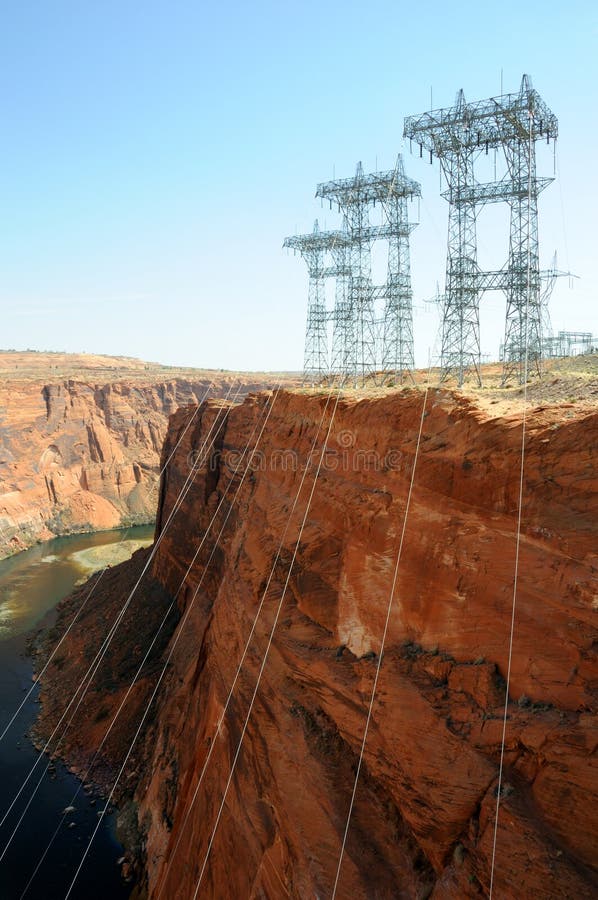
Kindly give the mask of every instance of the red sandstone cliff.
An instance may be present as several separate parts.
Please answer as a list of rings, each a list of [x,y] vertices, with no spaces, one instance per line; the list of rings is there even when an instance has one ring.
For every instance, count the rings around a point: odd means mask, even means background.
[[[512,597],[521,438],[521,412],[497,415],[450,391],[431,391],[428,397],[422,440],[390,627],[339,888],[339,898],[455,898],[486,896],[488,888]],[[331,893],[376,662],[402,524],[423,398],[422,391],[410,390],[373,398],[339,400],[327,455],[303,533],[281,616],[200,892],[200,897],[328,897]],[[598,415],[594,408],[569,406],[539,407],[529,413],[521,545],[503,795],[497,834],[496,898],[589,898],[597,895],[598,780],[596,776],[597,475]],[[166,638],[178,641],[149,721],[126,772],[119,795],[139,824],[146,887],[151,897],[192,898],[313,480],[308,475],[280,555],[242,675],[195,804],[191,799],[265,585],[320,421],[326,430],[333,406],[322,396],[284,392],[274,403],[257,464],[243,484],[185,626],[170,621]],[[147,609],[154,620],[176,592],[206,527],[210,537],[178,596],[179,614],[185,616],[230,503],[226,499],[212,527],[208,526],[219,500],[239,484],[226,461],[242,450],[272,397],[265,393],[229,410],[211,463],[200,470],[184,505],[163,538],[152,571],[82,712],[61,749],[80,771],[100,738],[102,723],[123,696],[131,666],[126,649],[144,647]],[[48,729],[78,675],[76,661],[100,638],[145,557],[141,554],[111,574],[112,581],[43,683],[41,729]],[[149,664],[95,771],[96,781],[109,785],[156,680],[166,645]],[[161,490],[158,530],[163,526],[188,471],[187,457],[211,426],[222,404],[206,404],[170,465]],[[192,413],[184,409],[172,416],[162,459],[166,459]],[[63,606],[60,628],[80,602],[81,591]]]
[[[232,385],[241,385],[240,395],[272,384],[272,376],[172,369],[129,359],[59,354],[2,353],[0,357],[0,558],[38,541],[58,535],[152,521],[156,510],[160,454],[169,416],[179,407],[200,402],[210,386],[210,397],[224,397]]]

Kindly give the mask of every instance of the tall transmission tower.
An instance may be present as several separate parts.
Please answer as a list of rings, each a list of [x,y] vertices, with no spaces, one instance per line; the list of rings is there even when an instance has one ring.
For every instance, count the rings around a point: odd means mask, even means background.
[[[411,281],[410,277],[409,236],[415,225],[408,222],[408,199],[421,196],[420,184],[405,176],[402,157],[399,156],[394,171],[364,174],[362,164],[358,163],[354,178],[335,180],[318,185],[316,196],[336,203],[343,216],[343,223],[347,238],[345,263],[349,286],[341,285],[341,296],[347,296],[347,301],[337,301],[338,316],[335,320],[335,331],[339,336],[338,347],[343,343],[345,356],[351,361],[363,383],[381,368],[383,372],[401,377],[414,366]],[[371,282],[371,246],[378,239],[386,239],[389,243],[388,275],[386,285],[377,288]],[[378,202],[382,205],[386,221],[382,226],[370,226],[370,212]],[[379,297],[385,300],[383,323],[378,323],[375,316],[375,302]],[[378,324],[382,324],[383,336],[381,360],[377,345]],[[352,348],[346,347],[349,341],[353,342]]]
[[[458,92],[455,106],[405,118],[404,136],[419,143],[421,156],[424,149],[438,158],[448,187],[443,196],[449,201],[449,220],[446,283],[443,314],[441,356],[441,379],[456,375],[460,386],[468,372],[473,372],[480,383],[479,296],[483,291],[501,289],[507,294],[503,371],[503,384],[514,374],[521,383],[525,380],[529,363],[539,374],[542,349],[541,321],[542,317],[538,244],[538,195],[553,179],[536,177],[536,141],[545,138],[548,143],[558,135],[558,121],[532,86],[528,76],[524,74],[519,92],[470,103],[466,103],[463,91]],[[476,220],[478,207],[492,202],[507,202],[510,207],[510,230],[509,253],[506,265],[500,271],[481,271],[477,263]],[[503,178],[486,183],[475,181],[474,161],[490,149],[502,150],[508,172]]]

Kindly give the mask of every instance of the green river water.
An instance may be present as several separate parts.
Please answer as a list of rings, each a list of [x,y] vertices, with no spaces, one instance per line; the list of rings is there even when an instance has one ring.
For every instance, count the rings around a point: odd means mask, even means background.
[[[0,736],[0,766],[0,865],[0,900],[56,900],[64,898],[96,823],[101,800],[80,790],[74,810],[60,826],[63,810],[70,805],[80,783],[59,763],[51,772],[45,772],[47,760],[36,751],[27,735],[37,713],[37,688],[33,691],[14,721],[8,726],[32,685],[32,664],[26,653],[26,641],[32,629],[51,623],[55,605],[95,569],[101,568],[107,562],[115,564],[138,547],[152,541],[153,525],[125,530],[59,538],[0,562]],[[129,897],[131,886],[122,881],[117,861],[123,852],[114,835],[115,818],[114,814],[105,817],[69,897],[92,900],[109,897],[113,900]],[[15,800],[27,777],[27,782],[19,797]]]

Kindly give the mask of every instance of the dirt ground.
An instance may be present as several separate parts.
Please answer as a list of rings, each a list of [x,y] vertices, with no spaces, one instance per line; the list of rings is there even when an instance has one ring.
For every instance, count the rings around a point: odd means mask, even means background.
[[[482,387],[478,386],[474,377],[470,376],[460,389],[454,377],[442,382],[442,386],[468,398],[473,398],[479,407],[494,417],[520,413],[525,408],[562,407],[566,416],[566,408],[573,409],[575,417],[587,410],[595,410],[598,404],[598,353],[573,357],[543,360],[541,377],[531,376],[526,387],[513,382],[503,387],[501,383],[502,377],[502,365],[498,363],[487,364],[481,367]],[[400,387],[407,389],[416,387],[438,387],[441,383],[438,368],[429,370],[416,370],[411,378],[406,378]],[[347,386],[343,387],[343,396],[359,398],[382,396],[397,389],[396,385],[370,383],[367,388]],[[315,390],[321,393],[323,385],[312,388],[301,388],[306,391]]]

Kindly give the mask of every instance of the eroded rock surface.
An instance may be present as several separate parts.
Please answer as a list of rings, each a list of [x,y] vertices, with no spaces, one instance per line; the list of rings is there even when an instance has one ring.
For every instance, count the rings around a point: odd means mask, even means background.
[[[243,396],[249,391],[271,385],[274,376],[171,369],[134,360],[60,354],[4,353],[0,355],[0,558],[57,535],[151,522],[155,515],[158,494],[159,460],[169,417],[180,406],[195,405],[206,397]]]
[[[157,529],[161,539],[153,558],[145,602],[154,617],[174,598],[178,620],[169,619],[171,636],[136,686],[115,737],[105,746],[95,779],[106,786],[119,767],[164,662],[169,661],[150,715],[119,788],[121,802],[134,805],[140,834],[141,894],[186,900],[194,894],[282,592],[289,583],[201,886],[200,897],[327,897],[331,895],[400,543],[424,394],[414,388],[374,398],[340,398],[301,540],[297,540],[334,403],[324,395],[283,392],[273,405],[250,473],[241,481],[245,447],[253,446],[273,395],[252,396],[235,409],[215,400],[203,406],[172,459],[162,484]],[[488,895],[512,607],[521,442],[521,413],[494,415],[461,394],[430,391],[381,671],[338,888],[339,898],[458,898]],[[598,413],[594,410],[554,407],[528,411],[519,571],[494,886],[496,898],[588,898],[596,896],[598,813],[596,675]],[[61,751],[81,769],[100,739],[92,709],[112,714],[123,697],[126,677],[120,673],[109,686],[100,670],[88,709],[73,725]],[[59,713],[58,690],[66,697],[79,676],[79,656],[91,654],[91,631],[73,629],[57,667],[43,680],[41,729],[48,731]],[[122,602],[141,554],[111,573],[115,584],[102,597],[97,629],[107,629]],[[172,514],[188,473],[187,459],[210,433],[216,448],[202,463],[180,509]],[[166,460],[193,413],[187,408],[172,416],[161,459]],[[143,642],[134,619],[115,638],[115,659]],[[216,729],[265,590],[265,598],[222,729]],[[82,592],[63,606],[58,632],[81,602]],[[313,460],[295,504],[305,464]]]

